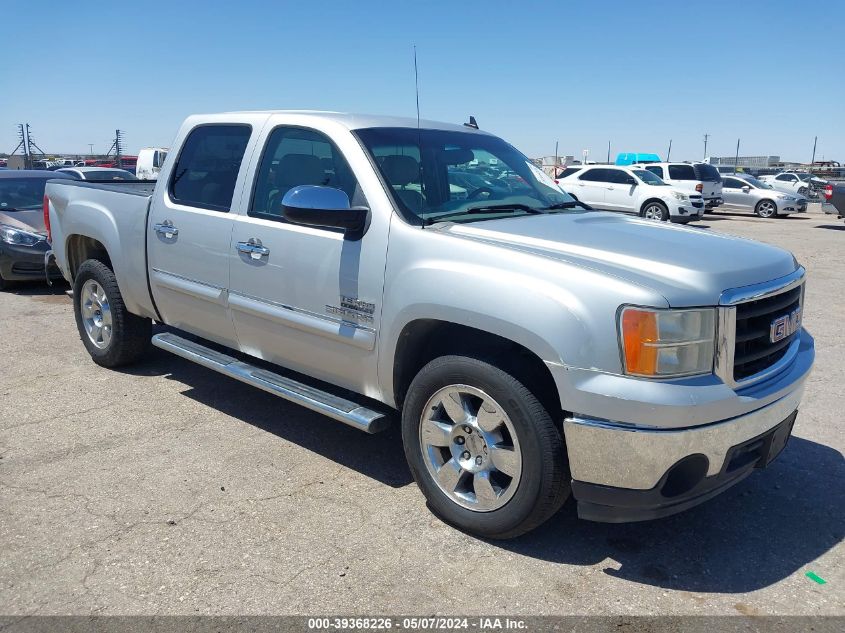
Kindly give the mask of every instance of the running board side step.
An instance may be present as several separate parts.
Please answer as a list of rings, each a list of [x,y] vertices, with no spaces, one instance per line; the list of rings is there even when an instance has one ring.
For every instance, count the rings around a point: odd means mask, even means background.
[[[153,345],[188,360],[253,386],[368,433],[376,433],[383,430],[389,426],[389,419],[385,414],[264,369],[242,362],[237,359],[171,333],[163,333],[152,336]]]

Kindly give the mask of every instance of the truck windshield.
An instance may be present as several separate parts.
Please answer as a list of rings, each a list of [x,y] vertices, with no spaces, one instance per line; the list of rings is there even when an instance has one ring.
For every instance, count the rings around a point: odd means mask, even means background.
[[[13,209],[18,210],[42,208],[46,181],[54,176],[50,174],[47,178],[0,178],[0,212]]]
[[[410,128],[367,128],[356,132],[391,191],[394,201],[407,220],[420,224],[436,222],[441,217],[450,221],[465,222],[538,213],[580,210],[574,199],[557,186],[551,178],[516,149],[498,137],[482,133]]]

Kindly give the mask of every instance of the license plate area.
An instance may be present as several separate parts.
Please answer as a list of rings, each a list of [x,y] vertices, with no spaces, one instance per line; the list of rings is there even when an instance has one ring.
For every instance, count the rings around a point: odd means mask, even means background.
[[[781,454],[786,445],[791,434],[794,423],[797,416],[796,410],[774,428],[761,435],[733,447],[728,451],[723,472],[728,473],[751,467],[756,468],[764,468]]]

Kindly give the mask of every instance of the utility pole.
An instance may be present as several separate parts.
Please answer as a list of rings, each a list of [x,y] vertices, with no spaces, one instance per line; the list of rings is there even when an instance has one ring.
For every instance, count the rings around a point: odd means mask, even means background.
[[[24,168],[28,170],[31,166],[30,163],[28,142],[25,124],[18,124],[18,134],[20,141],[14,150],[12,150],[11,154],[15,154],[19,149],[23,149],[24,157]]]
[[[740,144],[740,140],[738,137],[735,156],[734,167],[734,172],[732,173],[737,174],[738,158]]]
[[[608,141],[607,161],[607,164],[610,164],[611,144],[611,141]]]
[[[44,153],[32,138],[31,129],[29,123],[22,123],[18,125],[18,134],[20,141],[12,153],[13,154],[19,149],[23,149],[24,159],[24,165],[25,169],[32,169],[32,149],[35,148],[43,157]]]
[[[559,141],[556,141],[555,148],[555,153],[553,170],[552,175],[553,178],[557,178],[558,172],[558,157]]]
[[[92,156],[93,156],[93,143],[89,143],[89,155]]]
[[[667,154],[666,160],[667,162],[670,161],[671,150],[672,144],[672,139],[670,139]]]
[[[707,160],[706,159],[707,157],[707,148],[708,140],[710,135],[706,133],[705,133],[703,138],[704,140],[704,152],[703,159]]]
[[[815,161],[815,157],[817,144],[817,137],[818,136],[814,137],[814,143],[813,148],[812,157],[810,165],[810,171],[812,174],[813,165]]]
[[[115,153],[116,159],[116,163],[118,168],[122,168],[122,146],[123,142],[124,132],[119,129],[115,130],[115,137],[113,141],[112,145],[106,155],[110,155],[113,150]]]

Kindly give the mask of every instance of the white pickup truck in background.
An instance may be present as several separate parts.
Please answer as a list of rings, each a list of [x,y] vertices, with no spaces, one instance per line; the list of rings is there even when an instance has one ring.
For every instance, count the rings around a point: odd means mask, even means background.
[[[517,150],[494,135],[470,127],[406,119],[309,112],[242,112],[188,117],[155,182],[92,183],[54,180],[47,184],[44,212],[56,263],[73,286],[74,311],[81,340],[94,361],[108,368],[139,361],[152,345],[368,432],[381,431],[398,412],[408,466],[434,512],[453,525],[479,536],[505,538],[524,533],[551,517],[572,494],[581,517],[603,521],[634,521],[666,516],[707,500],[776,458],[789,438],[814,355],[814,341],[802,326],[805,272],[789,252],[757,242],[585,209]],[[498,179],[454,187],[451,174],[466,174],[473,163],[495,165]]]

